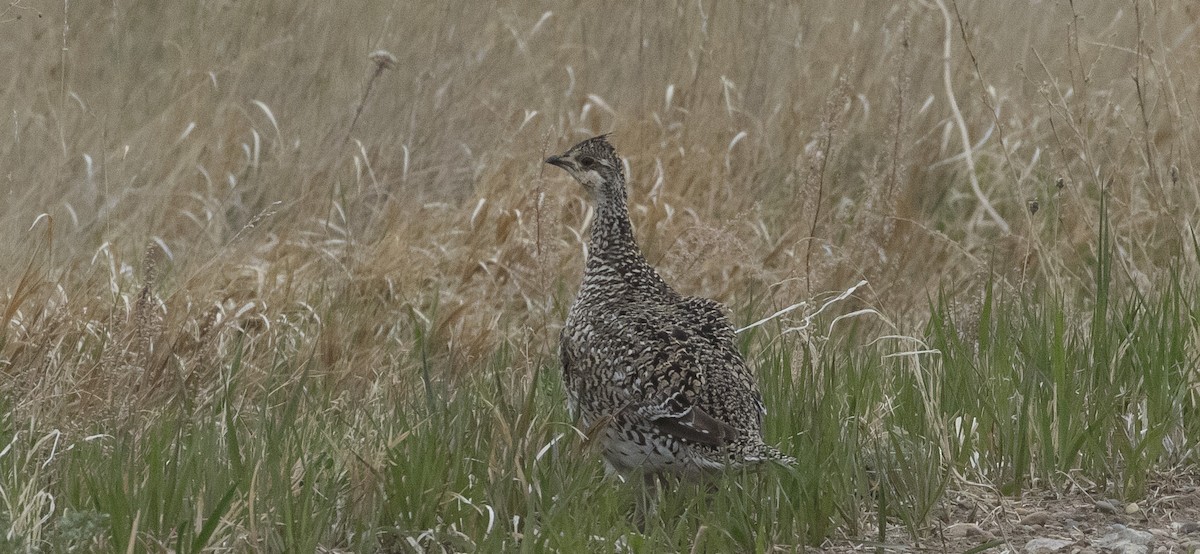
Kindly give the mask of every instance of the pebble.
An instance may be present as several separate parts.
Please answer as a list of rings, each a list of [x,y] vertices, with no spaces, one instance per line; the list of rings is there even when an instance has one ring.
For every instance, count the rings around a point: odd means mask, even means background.
[[[977,536],[982,536],[985,538],[991,538],[992,534],[984,530],[975,523],[956,523],[945,528],[944,531],[945,536],[953,538],[957,538]]]
[[[1038,511],[1029,514],[1020,520],[1020,524],[1032,526],[1044,526],[1052,521],[1052,516],[1048,512],[1042,511]]]
[[[1027,542],[1024,548],[1024,554],[1049,554],[1063,551],[1068,547],[1074,544],[1072,541],[1049,538],[1035,538]]]
[[[1134,514],[1140,511],[1140,506],[1136,503],[1131,503],[1126,505],[1124,510],[1126,514]]]
[[[1185,535],[1195,533],[1200,533],[1200,522],[1176,522],[1171,524],[1172,529],[1177,533]]]
[[[1099,511],[1103,513],[1110,514],[1117,514],[1118,510],[1117,506],[1113,502],[1106,500],[1102,500],[1095,502],[1095,508]]]
[[[1115,525],[1109,528],[1113,530],[1097,540],[1093,541],[1093,545],[1107,551],[1117,554],[1148,554],[1150,551],[1147,545],[1153,540],[1153,535],[1148,532],[1131,529],[1121,525]]]

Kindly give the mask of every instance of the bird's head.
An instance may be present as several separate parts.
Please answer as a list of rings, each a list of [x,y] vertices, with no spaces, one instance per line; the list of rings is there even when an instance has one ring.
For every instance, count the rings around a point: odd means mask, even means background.
[[[564,169],[596,199],[601,200],[616,195],[624,196],[624,179],[622,163],[615,150],[607,139],[607,135],[601,135],[580,142],[562,154],[548,158],[544,162]]]

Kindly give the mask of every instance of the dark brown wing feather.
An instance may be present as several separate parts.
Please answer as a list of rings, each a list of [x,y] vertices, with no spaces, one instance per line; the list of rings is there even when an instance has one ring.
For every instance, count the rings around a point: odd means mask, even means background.
[[[722,447],[735,441],[740,435],[739,431],[729,424],[714,418],[698,406],[692,406],[688,411],[678,417],[666,416],[651,420],[652,425],[662,432],[669,435],[695,443],[718,447]]]

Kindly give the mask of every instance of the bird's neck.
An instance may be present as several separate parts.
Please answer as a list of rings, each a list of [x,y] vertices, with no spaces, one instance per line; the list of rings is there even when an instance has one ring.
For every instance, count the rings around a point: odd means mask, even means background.
[[[626,259],[636,259],[644,261],[632,231],[624,189],[624,183],[612,183],[618,186],[609,186],[594,196],[595,207],[595,218],[591,225],[589,247],[589,266],[596,262],[616,263]]]
[[[595,218],[591,226],[584,286],[602,282],[604,287],[624,287],[628,291],[648,295],[647,298],[676,295],[645,259],[634,237],[623,190],[618,193],[597,199]]]

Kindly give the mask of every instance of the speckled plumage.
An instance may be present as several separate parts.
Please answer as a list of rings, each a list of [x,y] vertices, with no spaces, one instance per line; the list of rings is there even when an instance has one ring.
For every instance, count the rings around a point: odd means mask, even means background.
[[[586,189],[595,207],[584,278],[560,336],[560,356],[570,409],[599,441],[606,462],[619,473],[677,474],[757,463],[771,459],[791,464],[791,459],[762,442],[761,428],[765,409],[754,378],[736,347],[734,329],[717,302],[704,298],[680,296],[648,264],[635,241],[628,215],[624,174],[619,157],[603,135],[582,142],[546,162],[564,168]]]

